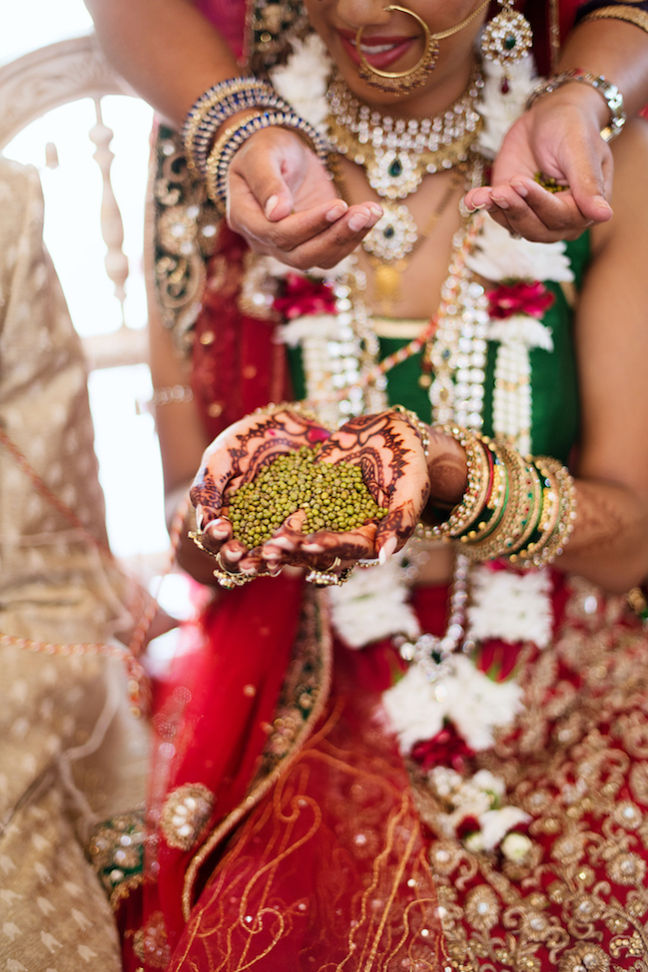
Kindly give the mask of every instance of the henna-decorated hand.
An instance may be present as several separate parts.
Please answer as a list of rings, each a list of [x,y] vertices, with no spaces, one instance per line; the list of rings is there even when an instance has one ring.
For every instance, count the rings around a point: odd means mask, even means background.
[[[362,559],[378,558],[383,562],[411,536],[428,498],[430,487],[427,460],[419,432],[401,412],[391,411],[351,419],[326,439],[318,453],[317,462],[343,462],[361,466],[365,484],[378,505],[388,510],[388,515],[376,522],[371,522],[345,533],[322,531],[305,537],[300,531],[304,516],[302,512],[295,513],[262,549],[262,555],[268,566],[305,565],[316,570],[338,572]]]
[[[267,414],[260,412],[249,415],[228,427],[210,444],[204,453],[190,492],[192,502],[195,506],[200,545],[210,554],[218,555],[225,570],[252,576],[261,571],[264,565],[257,551],[251,552],[238,540],[232,537],[232,525],[223,512],[227,507],[230,495],[243,484],[254,480],[261,468],[281,455],[306,445],[312,446],[329,436],[329,431],[287,404]]]

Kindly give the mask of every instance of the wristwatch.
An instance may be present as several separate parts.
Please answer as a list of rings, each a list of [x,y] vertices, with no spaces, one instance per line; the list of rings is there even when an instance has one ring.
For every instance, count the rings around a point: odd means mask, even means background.
[[[607,80],[602,76],[593,74],[578,68],[573,68],[543,80],[534,88],[527,102],[526,109],[530,107],[538,97],[552,92],[563,85],[573,81],[588,84],[600,93],[606,102],[610,113],[610,119],[608,123],[601,131],[601,137],[607,142],[618,136],[622,130],[626,120],[624,109],[623,97],[617,86]]]

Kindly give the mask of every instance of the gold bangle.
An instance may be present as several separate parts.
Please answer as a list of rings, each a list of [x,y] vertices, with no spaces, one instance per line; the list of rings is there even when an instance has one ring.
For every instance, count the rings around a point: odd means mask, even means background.
[[[217,188],[217,170],[220,157],[225,146],[233,135],[248,121],[259,115],[258,110],[248,110],[232,125],[227,128],[216,140],[209,154],[205,171],[205,184],[208,197],[223,215],[225,211],[225,206],[219,196]]]
[[[501,442],[497,442],[498,447],[501,453],[506,470],[509,485],[508,492],[501,521],[487,537],[467,545],[463,550],[470,559],[480,561],[497,559],[507,556],[520,530],[520,514],[524,506],[526,479],[526,464],[518,452]]]
[[[429,527],[423,527],[423,538],[428,539],[442,539],[449,540],[469,527],[477,518],[483,510],[487,497],[489,469],[481,437],[471,431],[452,425],[440,426],[439,431],[455,440],[466,451],[467,477],[467,486],[460,503],[454,507],[445,522]]]
[[[533,563],[533,557],[540,552],[558,524],[560,509],[560,499],[557,483],[550,470],[544,464],[544,458],[534,460],[538,475],[538,484],[541,497],[540,515],[535,529],[528,536],[525,544],[520,544],[515,553],[515,562],[524,567]],[[537,539],[530,539],[537,534]]]
[[[516,541],[509,555],[510,563],[516,563],[519,558],[520,551],[524,550],[530,539],[538,529],[543,509],[543,491],[538,472],[534,463],[530,462],[528,466],[530,491],[529,496],[530,503],[526,523],[521,534]]]
[[[490,449],[494,457],[493,477],[491,491],[484,509],[485,514],[490,511],[490,515],[476,524],[471,525],[470,529],[457,538],[461,544],[475,544],[481,542],[494,533],[502,518],[508,497],[509,485],[508,473],[500,453],[496,451],[495,444],[491,443]]]
[[[539,526],[542,535],[537,541],[518,553],[518,557],[523,566],[544,567],[553,562],[563,551],[573,531],[576,517],[576,501],[574,481],[568,470],[557,460],[550,457],[538,457],[535,461],[539,472],[551,485],[543,497],[543,511]]]
[[[583,23],[600,19],[615,19],[625,21],[636,26],[644,32],[648,32],[648,13],[626,5],[621,5],[617,6],[600,8],[584,16],[580,22]]]
[[[540,551],[536,551],[532,558],[533,567],[544,567],[554,562],[556,558],[562,554],[573,532],[576,518],[576,497],[574,480],[567,468],[557,461],[552,459],[549,466],[553,468],[560,500],[558,522]]]
[[[483,467],[479,470],[482,491],[476,502],[474,515],[465,522],[461,529],[453,529],[453,537],[461,542],[475,543],[482,539],[495,528],[502,516],[508,490],[508,475],[497,443],[480,434],[478,438],[482,448],[482,459]],[[492,462],[492,473],[489,459],[489,454]]]

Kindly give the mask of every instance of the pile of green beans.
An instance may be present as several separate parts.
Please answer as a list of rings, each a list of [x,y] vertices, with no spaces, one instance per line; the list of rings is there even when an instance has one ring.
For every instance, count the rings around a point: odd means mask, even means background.
[[[249,549],[253,549],[268,540],[288,516],[301,509],[306,513],[301,533],[308,534],[323,530],[339,533],[352,530],[370,521],[381,519],[389,512],[376,504],[363,480],[360,466],[342,462],[333,463],[315,462],[318,450],[304,446],[298,450],[281,455],[262,469],[253,481],[240,486],[231,496],[227,515],[233,525],[233,535]]]

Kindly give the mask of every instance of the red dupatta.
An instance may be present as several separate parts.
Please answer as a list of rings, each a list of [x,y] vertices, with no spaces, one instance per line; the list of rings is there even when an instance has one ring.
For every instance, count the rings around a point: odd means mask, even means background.
[[[124,968],[164,968],[184,927],[183,906],[186,915],[188,907],[187,872],[193,859],[214,829],[239,805],[260,765],[298,628],[302,587],[301,577],[283,576],[219,594],[202,616],[190,650],[176,661],[167,683],[161,687],[153,720],[154,740],[152,783],[148,814],[149,845],[139,918],[137,899],[124,900],[121,923],[129,929],[124,936]],[[237,305],[246,244],[223,224],[220,228],[219,246],[208,267],[208,282],[194,335],[192,384],[196,403],[205,424],[207,442],[238,418],[271,401],[291,399],[291,391],[286,376],[284,347],[274,340],[274,323],[242,314]],[[191,792],[212,802],[199,837],[186,848],[168,842],[164,822],[177,795]],[[200,874],[194,873],[191,883],[200,891]]]

